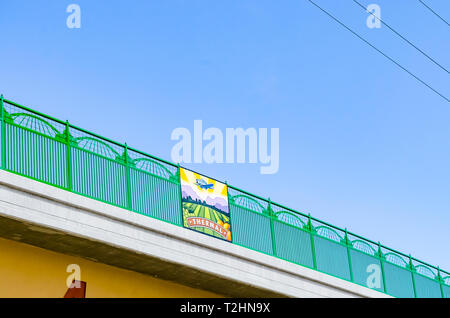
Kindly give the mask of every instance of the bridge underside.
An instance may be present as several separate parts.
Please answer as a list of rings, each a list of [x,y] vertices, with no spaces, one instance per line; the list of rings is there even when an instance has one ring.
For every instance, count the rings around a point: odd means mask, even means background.
[[[226,280],[220,277],[178,264],[165,261],[158,258],[105,244],[97,241],[91,240],[26,222],[20,221],[5,217],[0,217],[0,237],[17,241],[68,255],[82,257],[89,260],[145,274],[157,278],[171,281],[198,289],[206,290],[226,296],[233,297],[287,297],[282,294]]]

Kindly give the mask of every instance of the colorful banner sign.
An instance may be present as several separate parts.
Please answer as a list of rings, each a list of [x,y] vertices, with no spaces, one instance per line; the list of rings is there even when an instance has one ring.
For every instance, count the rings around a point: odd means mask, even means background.
[[[183,217],[184,227],[231,242],[231,223],[228,202],[228,198],[227,185],[217,181],[183,168],[180,168],[180,175],[182,203]]]

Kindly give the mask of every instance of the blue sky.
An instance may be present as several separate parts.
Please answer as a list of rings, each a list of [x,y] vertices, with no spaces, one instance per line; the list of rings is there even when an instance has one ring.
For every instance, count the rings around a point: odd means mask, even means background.
[[[258,164],[190,164],[186,166],[206,174],[329,222],[448,270],[450,266],[448,247],[450,240],[450,104],[414,79],[329,18],[306,0],[270,1],[266,0],[190,1],[45,0],[1,1],[0,35],[3,47],[0,51],[0,90],[7,98],[118,141],[168,160],[174,141],[169,140],[172,130],[180,126],[193,130],[193,120],[201,119],[205,128],[280,128],[280,168],[276,175],[260,175]],[[351,0],[314,0],[319,4],[443,94],[450,97],[450,76],[385,28],[369,29],[366,25],[367,14]],[[446,67],[450,67],[450,28],[416,0],[360,0],[365,6],[373,2],[381,6],[381,18]],[[82,29],[68,29],[66,8],[71,2],[81,6]],[[428,5],[450,20],[450,2],[445,0],[427,0]]]

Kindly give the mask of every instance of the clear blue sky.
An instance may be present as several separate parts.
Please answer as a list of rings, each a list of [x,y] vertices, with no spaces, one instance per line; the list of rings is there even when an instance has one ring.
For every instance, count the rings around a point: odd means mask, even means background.
[[[0,2],[0,35],[2,46],[0,53],[0,90],[7,98],[100,134],[168,160],[174,142],[170,140],[171,131],[178,126],[192,129],[194,119],[202,119],[205,127],[280,128],[280,169],[276,175],[261,175],[256,164],[192,164],[188,167],[304,212],[434,264],[450,271],[450,124],[450,104],[435,94],[333,21],[306,0],[151,1],[81,0],[16,0]],[[449,98],[450,94],[450,76],[401,40],[385,27],[373,30],[366,27],[367,14],[350,0],[314,0]],[[383,19],[447,68],[450,68],[450,28],[415,0],[359,0],[365,5],[376,3],[380,5]],[[82,26],[79,30],[66,28],[66,7],[73,2],[81,6]],[[428,4],[449,21],[450,17],[450,2],[446,0],[426,0]]]

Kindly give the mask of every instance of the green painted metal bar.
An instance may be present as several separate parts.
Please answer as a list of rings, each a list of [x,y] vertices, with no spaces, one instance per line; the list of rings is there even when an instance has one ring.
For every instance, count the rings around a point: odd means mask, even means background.
[[[123,155],[124,155],[125,168],[126,180],[126,184],[127,204],[127,208],[130,210],[132,210],[132,198],[131,193],[130,174],[130,169],[128,161],[128,147],[126,142],[125,144],[124,151]]]
[[[350,250],[351,242],[348,237],[348,233],[346,228],[345,230],[345,234],[344,241],[346,246],[347,252],[349,269],[350,273],[350,279],[353,283],[354,281],[354,277],[353,273],[351,257]]]
[[[180,184],[179,189],[179,199],[181,215],[181,227],[184,227],[184,219],[182,195],[181,182],[181,167],[179,163],[177,165],[177,172],[178,180]],[[229,209],[230,215],[230,221],[231,219],[231,212]],[[228,196],[228,202],[229,200],[229,194]],[[231,225],[231,220],[230,222],[230,227]]]
[[[415,269],[412,260],[411,256],[409,256],[409,268],[411,272],[412,283],[413,285],[414,297],[417,298],[418,298],[417,293],[415,279],[414,275]]]
[[[379,241],[378,244],[378,255],[380,262],[381,271],[382,275],[383,287],[384,292],[387,293],[387,289],[386,282],[384,266],[384,256],[381,249],[381,245]]]
[[[311,248],[312,252],[313,264],[313,268],[316,269],[317,269],[317,262],[315,250],[314,235],[314,228],[312,224],[311,217],[312,216],[308,215],[308,223],[307,228],[310,234]]]
[[[268,215],[270,222],[271,237],[272,243],[272,252],[274,256],[277,256],[276,247],[275,235],[274,230],[274,224],[273,226],[274,218],[274,214],[272,210],[270,198],[268,200],[268,205],[267,209],[268,211]]]
[[[1,167],[6,170],[6,142],[5,127],[4,108],[4,98],[2,93],[0,97],[1,119]]]
[[[72,179],[71,152],[70,141],[71,143],[70,136],[69,123],[70,122],[66,121],[65,136],[66,142],[67,160],[66,158],[67,166],[67,186],[68,190],[72,191]]]
[[[443,282],[439,267],[438,265],[437,279],[439,283],[440,288],[441,298],[445,298],[445,292],[444,294],[443,283],[445,282]]]

